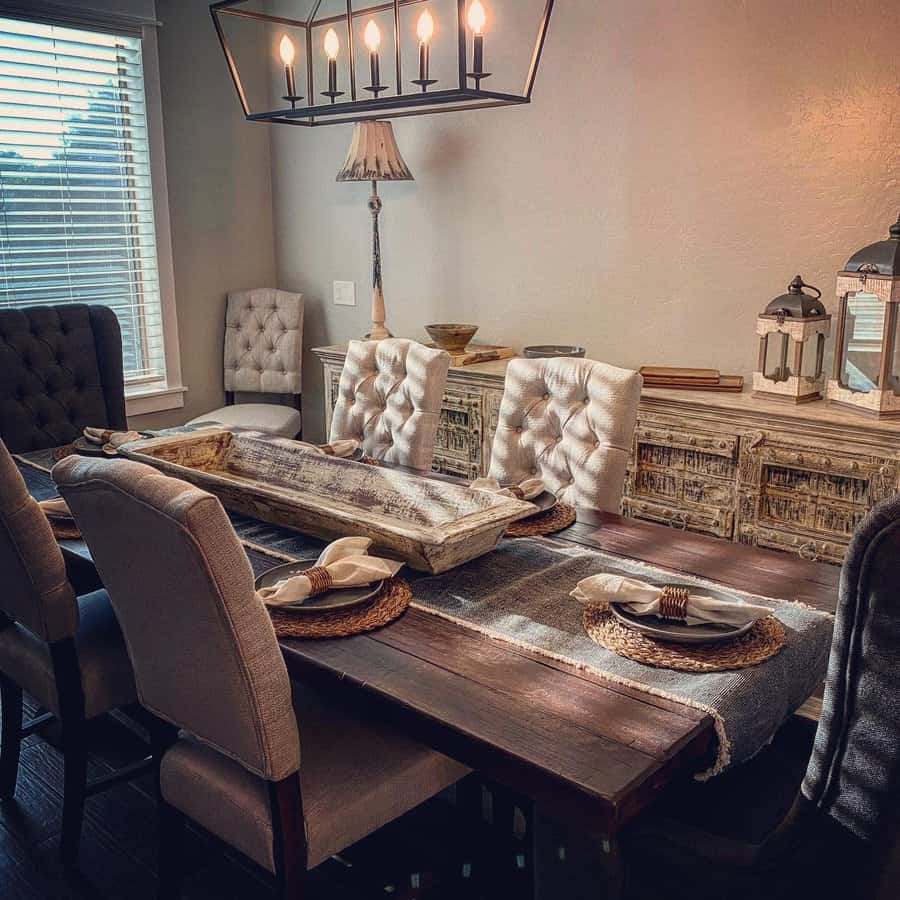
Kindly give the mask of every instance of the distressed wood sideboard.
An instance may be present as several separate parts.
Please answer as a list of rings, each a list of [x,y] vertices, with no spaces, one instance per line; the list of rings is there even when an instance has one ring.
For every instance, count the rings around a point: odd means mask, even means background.
[[[656,389],[644,389],[623,499],[623,514],[729,540],[797,553],[805,558],[841,562],[853,530],[869,508],[900,489],[900,420],[876,420],[822,401],[797,407],[750,396]],[[450,369],[435,455],[435,470],[472,479],[487,472],[508,360]],[[329,428],[345,352],[343,347],[315,348],[325,370],[325,423]]]

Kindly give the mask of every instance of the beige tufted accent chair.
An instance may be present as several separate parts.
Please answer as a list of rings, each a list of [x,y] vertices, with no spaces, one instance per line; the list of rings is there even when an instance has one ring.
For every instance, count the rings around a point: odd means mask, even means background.
[[[431,349],[412,341],[401,339],[387,339],[380,341],[351,341],[346,357],[331,425],[330,440],[358,439],[367,454],[375,458],[425,471],[431,468],[435,438],[440,419],[440,411],[451,358],[445,351]]]
[[[507,370],[505,388],[492,453],[490,475],[502,483],[517,483],[533,475],[543,478],[547,488],[563,501],[584,508],[618,512],[641,393],[642,379],[638,373],[589,360],[565,358],[512,361]]]
[[[228,294],[224,351],[224,383],[227,405],[197,418],[188,423],[213,422],[226,426],[249,428],[292,439],[302,431],[300,407],[304,303],[301,295],[273,289],[256,289]],[[233,404],[235,392],[293,395],[294,406],[254,403]]]

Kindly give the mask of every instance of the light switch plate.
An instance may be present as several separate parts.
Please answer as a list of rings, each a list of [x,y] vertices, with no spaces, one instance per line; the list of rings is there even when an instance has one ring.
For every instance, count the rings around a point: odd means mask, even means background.
[[[350,306],[356,306],[356,297],[355,282],[351,281],[333,281],[333,301],[335,305]]]

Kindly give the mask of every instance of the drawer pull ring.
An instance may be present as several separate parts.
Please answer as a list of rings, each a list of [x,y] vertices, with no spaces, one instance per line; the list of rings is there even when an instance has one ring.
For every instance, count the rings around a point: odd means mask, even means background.
[[[798,553],[801,558],[808,561],[818,561],[818,552],[815,543],[811,542],[802,545],[799,549]]]

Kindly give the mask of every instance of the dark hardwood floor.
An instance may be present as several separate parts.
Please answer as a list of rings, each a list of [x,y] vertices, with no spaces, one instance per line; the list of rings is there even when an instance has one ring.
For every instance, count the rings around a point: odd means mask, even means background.
[[[483,799],[480,785],[471,783],[461,789],[459,798],[438,798],[352,848],[343,858],[326,863],[311,874],[310,900],[368,900],[375,897],[396,900],[511,900],[539,897],[598,898],[595,866],[603,863],[587,839],[565,833],[549,822],[539,828],[540,843],[533,843],[516,799],[499,791]],[[58,855],[62,802],[62,756],[56,748],[58,737],[51,724],[42,730],[48,741],[32,736],[23,743],[16,800],[0,804],[0,899],[5,900],[156,900],[156,834],[153,778],[148,776],[93,797],[87,803],[78,876],[65,874]],[[185,856],[191,862],[184,900],[252,900],[274,896],[263,875],[212,838],[190,831]],[[104,717],[91,724],[90,779],[143,757],[147,746],[119,719]],[[541,890],[535,890],[531,880],[533,852],[541,858]],[[33,705],[27,706],[26,718],[36,713]]]

